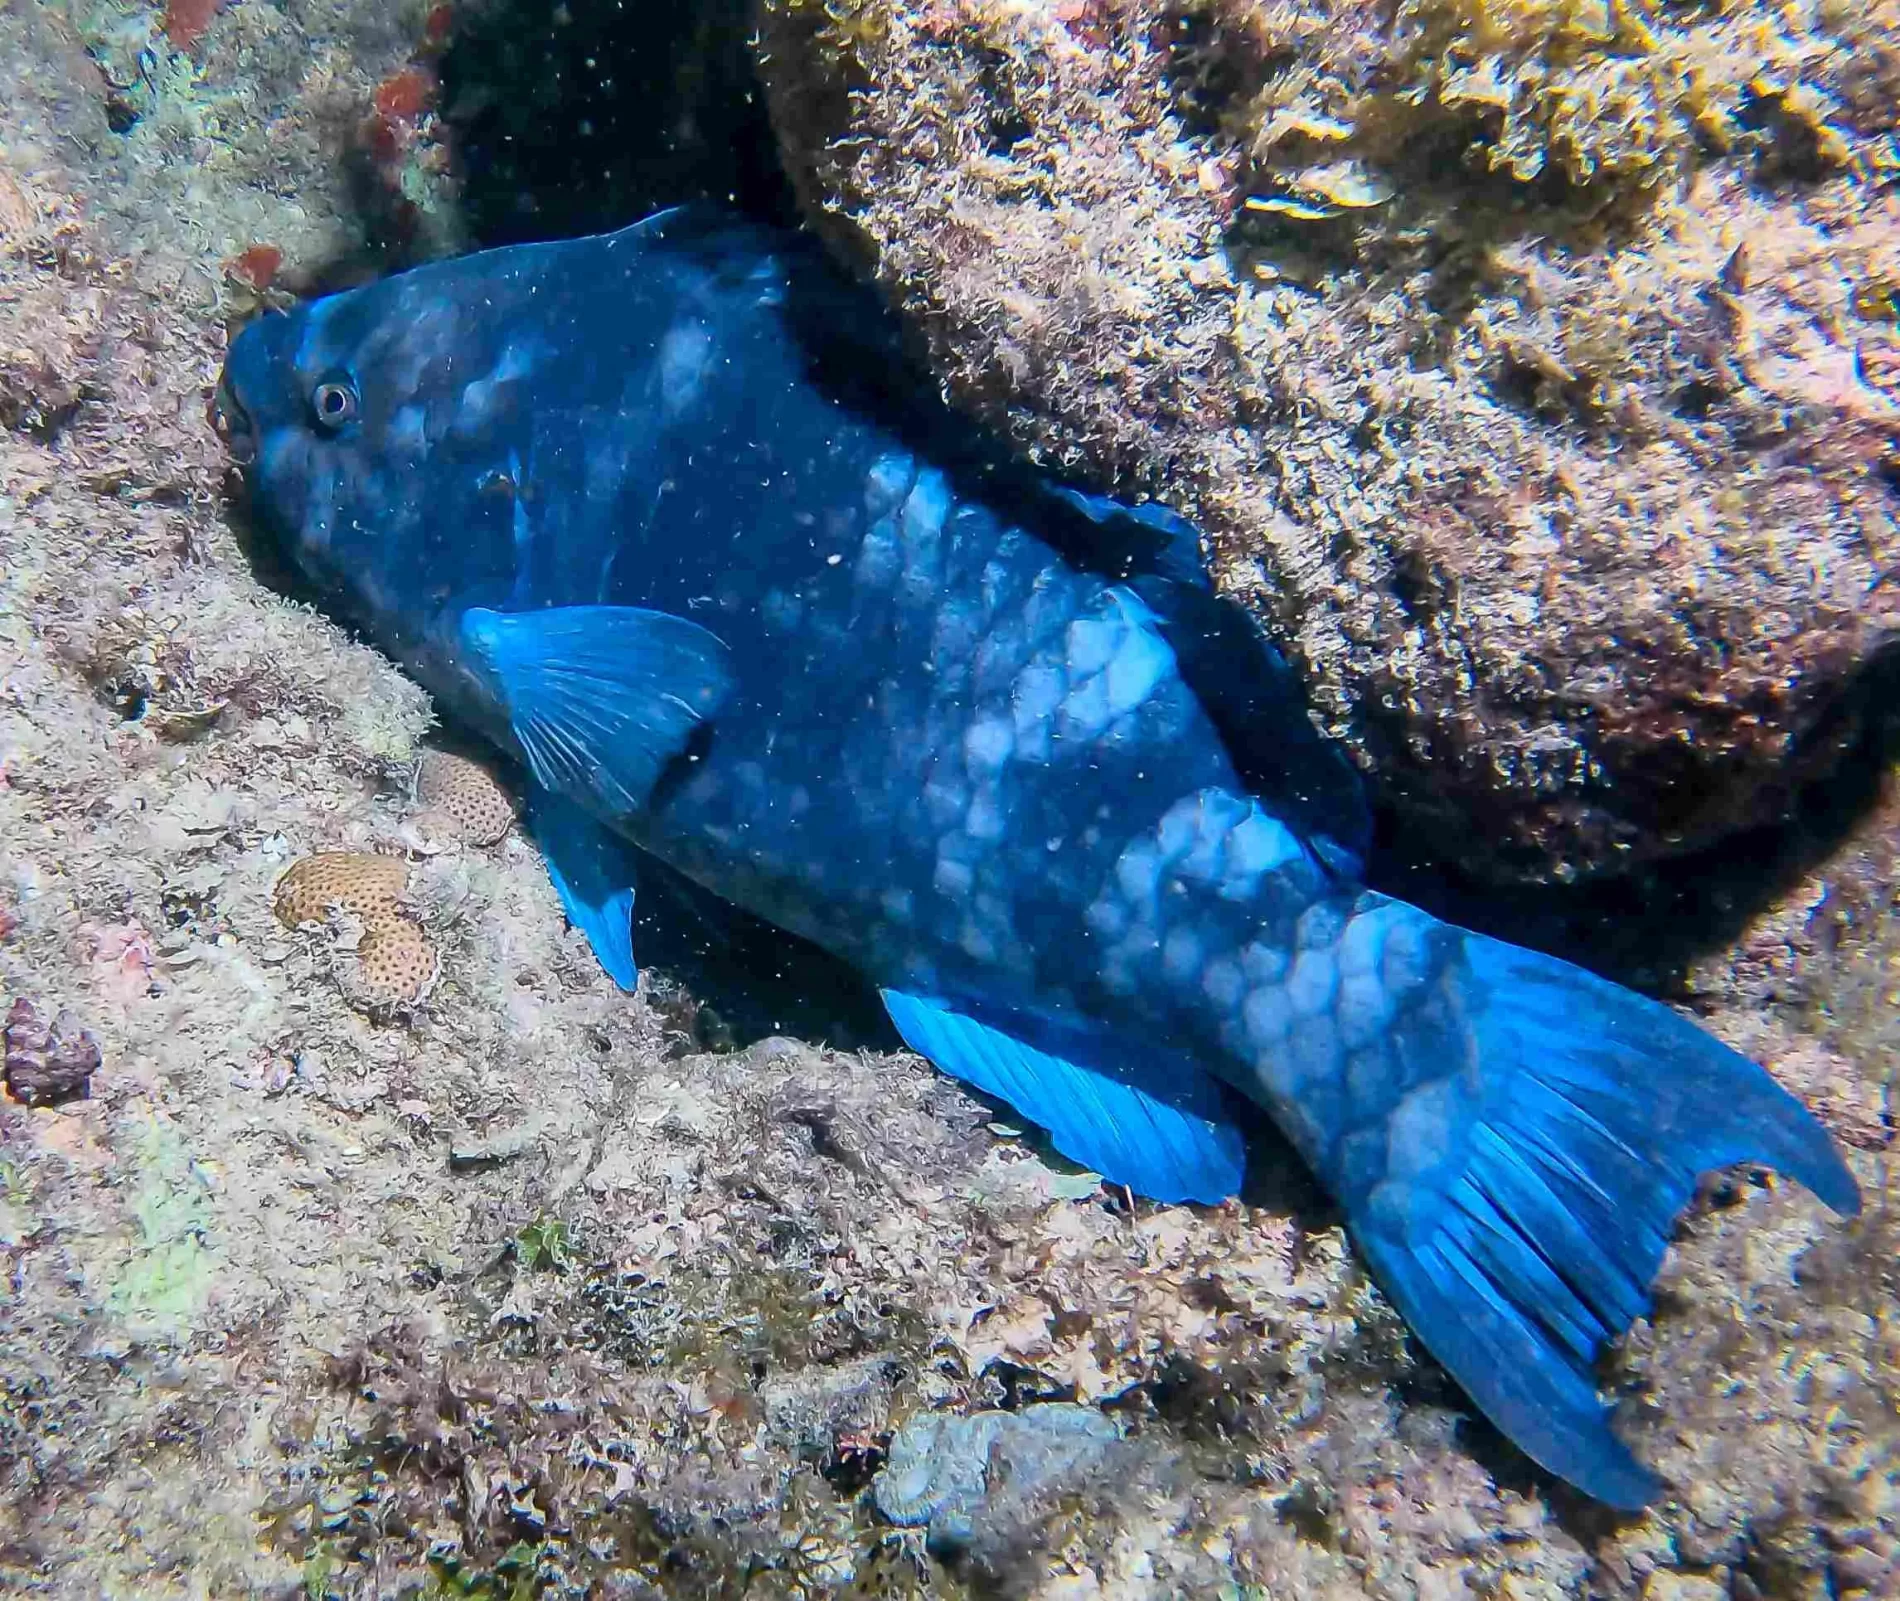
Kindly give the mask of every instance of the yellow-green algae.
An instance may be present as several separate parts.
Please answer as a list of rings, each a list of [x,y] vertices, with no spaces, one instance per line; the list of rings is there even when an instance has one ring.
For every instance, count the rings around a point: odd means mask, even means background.
[[[137,1339],[177,1341],[187,1336],[215,1278],[217,1259],[206,1241],[211,1222],[208,1181],[175,1129],[159,1118],[149,1118],[134,1143],[136,1167],[128,1208],[134,1233],[129,1256],[116,1273],[105,1306]]]

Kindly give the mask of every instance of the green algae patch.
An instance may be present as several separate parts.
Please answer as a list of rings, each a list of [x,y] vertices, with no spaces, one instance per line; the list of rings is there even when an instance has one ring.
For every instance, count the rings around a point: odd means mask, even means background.
[[[22,1245],[33,1230],[28,1189],[23,1177],[13,1164],[0,1159],[0,1249],[13,1249]]]
[[[119,1271],[107,1298],[107,1307],[134,1335],[147,1340],[177,1341],[187,1337],[215,1279],[215,1257],[205,1240],[211,1224],[210,1187],[173,1128],[155,1117],[140,1131],[136,1145],[137,1176],[129,1207],[137,1235],[130,1258]]]

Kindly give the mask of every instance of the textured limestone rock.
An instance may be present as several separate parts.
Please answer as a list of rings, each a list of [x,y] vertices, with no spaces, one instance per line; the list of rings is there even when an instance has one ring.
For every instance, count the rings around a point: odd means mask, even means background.
[[[101,1050],[91,1033],[81,1027],[71,1011],[61,1010],[49,1025],[30,1001],[23,997],[14,999],[6,1013],[4,1032],[4,1080],[7,1093],[28,1106],[51,1105],[86,1095],[91,1077],[101,1065]]]
[[[1122,1433],[1113,1420],[1097,1409],[1064,1402],[1036,1403],[1014,1412],[993,1409],[966,1416],[924,1414],[907,1420],[892,1437],[887,1464],[874,1481],[874,1498],[881,1514],[902,1526],[927,1526],[932,1543],[948,1550],[971,1543],[977,1522],[997,1515],[996,1502],[1030,1503],[1100,1470]]]
[[[1260,607],[1306,671],[1322,718],[1351,741],[1419,847],[1496,878],[1611,871],[1782,815],[1794,777],[1825,767],[1852,723],[1852,689],[1871,658],[1900,634],[1900,204],[1891,192],[1900,17],[1894,4],[1757,9],[1412,0],[1395,8],[1199,0],[1012,5],[993,0],[761,0],[761,57],[777,126],[809,214],[883,283],[953,390],[1050,463],[1165,499],[1206,528],[1221,583]]]

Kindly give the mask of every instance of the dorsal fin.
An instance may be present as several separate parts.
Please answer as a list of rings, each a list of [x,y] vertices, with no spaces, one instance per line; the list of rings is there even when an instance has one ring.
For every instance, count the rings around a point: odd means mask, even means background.
[[[1372,818],[1359,775],[1341,748],[1313,726],[1300,678],[1249,612],[1214,589],[1202,559],[1199,531],[1192,522],[1156,501],[1135,506],[1066,485],[1043,483],[1039,498],[1055,515],[1036,519],[1034,526],[1070,559],[1131,588],[1154,613],[1184,679],[1210,715],[1241,778],[1260,801],[1304,836],[1324,863],[1347,876],[1358,876],[1371,843]]]

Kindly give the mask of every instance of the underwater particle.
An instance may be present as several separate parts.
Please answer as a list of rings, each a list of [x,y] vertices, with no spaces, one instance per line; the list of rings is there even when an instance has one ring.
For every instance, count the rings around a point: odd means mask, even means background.
[[[971,1543],[977,1518],[995,1492],[1019,1501],[1097,1466],[1107,1449],[1122,1437],[1118,1423],[1094,1407],[1066,1402],[1032,1404],[1017,1411],[988,1410],[965,1416],[926,1413],[907,1420],[891,1438],[887,1465],[873,1480],[873,1496],[880,1513],[897,1526],[928,1526],[930,1544],[953,1549]]]
[[[390,918],[373,921],[364,934],[356,952],[357,982],[352,988],[351,1000],[374,1009],[410,1005],[424,998],[441,969],[437,951],[418,926],[405,918]]]
[[[408,866],[399,858],[356,852],[322,852],[295,863],[279,880],[274,895],[274,909],[279,920],[292,929],[306,923],[323,922],[333,906],[370,924],[401,917],[402,898],[408,879]]]
[[[463,841],[480,846],[494,845],[507,835],[517,819],[513,798],[485,766],[467,757],[446,751],[426,750],[419,761],[417,780],[417,801],[425,811],[444,817]]]
[[[70,1011],[62,1009],[48,1026],[30,1000],[15,998],[5,1018],[5,1085],[13,1098],[29,1106],[48,1106],[88,1095],[90,1077],[101,1065],[101,1051],[93,1034],[80,1026]]]

